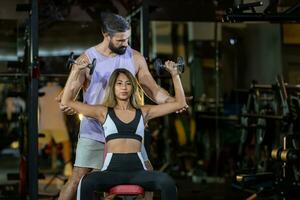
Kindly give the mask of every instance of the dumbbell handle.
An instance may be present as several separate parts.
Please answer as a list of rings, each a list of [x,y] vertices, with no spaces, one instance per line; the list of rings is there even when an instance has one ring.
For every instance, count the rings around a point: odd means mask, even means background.
[[[81,65],[81,63],[79,63],[75,60],[71,60],[70,63],[72,64]],[[87,63],[87,65],[88,65],[88,64]]]
[[[161,68],[162,69],[166,69],[166,65],[162,63],[162,61],[158,58],[154,61],[153,65],[155,70],[159,77],[160,73]],[[178,57],[176,63],[173,64],[174,68],[178,68],[177,69],[180,74],[184,72],[184,67],[185,63],[182,57]]]
[[[84,63],[78,63],[77,61],[73,60],[72,61],[71,59],[70,64],[82,65]],[[92,64],[86,64],[86,66],[84,66],[90,68],[90,65]]]
[[[160,67],[165,68],[166,68],[166,65],[162,64],[161,63]],[[175,63],[174,67],[175,65],[176,67],[182,65],[182,64]]]

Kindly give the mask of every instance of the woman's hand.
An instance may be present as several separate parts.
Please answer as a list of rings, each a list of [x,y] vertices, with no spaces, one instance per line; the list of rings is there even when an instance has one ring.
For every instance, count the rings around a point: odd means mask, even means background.
[[[59,108],[64,114],[68,115],[72,115],[76,114],[76,111],[71,108],[66,106],[61,103],[61,97],[62,99],[63,90],[55,99],[58,103],[59,104]]]
[[[169,60],[165,62],[165,67],[167,71],[172,75],[170,76],[175,76],[179,74],[178,71],[177,67],[175,62],[171,61],[169,61]]]

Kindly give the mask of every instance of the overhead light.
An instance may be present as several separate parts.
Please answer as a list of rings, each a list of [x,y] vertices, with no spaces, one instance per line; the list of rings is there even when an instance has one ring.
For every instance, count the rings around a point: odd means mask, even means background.
[[[230,45],[234,45],[237,44],[237,38],[233,37],[229,39],[229,41]]]

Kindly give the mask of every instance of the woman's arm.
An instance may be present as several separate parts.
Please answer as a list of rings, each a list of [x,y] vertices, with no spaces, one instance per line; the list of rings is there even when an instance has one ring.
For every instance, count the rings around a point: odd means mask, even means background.
[[[178,72],[174,62],[168,61],[166,63],[165,61],[166,68],[170,73],[171,74],[174,87],[175,91],[175,100],[172,102],[165,103],[158,105],[147,105],[142,107],[143,112],[146,120],[147,121],[153,118],[162,116],[176,111],[186,106],[187,106],[184,92]]]
[[[85,116],[94,118],[103,123],[105,119],[107,111],[107,107],[100,105],[91,105],[83,103],[78,101],[74,101],[74,96],[72,92],[74,88],[75,87],[76,87],[70,79],[68,79],[66,84],[65,87],[64,92],[62,96],[61,103],[65,106],[69,107],[73,109],[77,112],[82,114]],[[77,70],[81,70],[79,66],[78,68],[72,70],[70,74],[70,76],[72,76],[74,72],[74,74],[78,73]]]

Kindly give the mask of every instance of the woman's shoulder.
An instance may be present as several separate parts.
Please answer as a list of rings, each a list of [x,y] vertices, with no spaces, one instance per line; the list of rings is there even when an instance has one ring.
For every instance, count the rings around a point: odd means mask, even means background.
[[[141,108],[138,109],[142,110],[142,111],[147,109],[151,107],[153,105],[146,104],[139,107]]]
[[[140,109],[143,115],[145,116],[148,112],[149,110],[153,105],[152,105],[146,104],[148,105],[144,105],[140,107]]]

